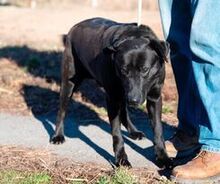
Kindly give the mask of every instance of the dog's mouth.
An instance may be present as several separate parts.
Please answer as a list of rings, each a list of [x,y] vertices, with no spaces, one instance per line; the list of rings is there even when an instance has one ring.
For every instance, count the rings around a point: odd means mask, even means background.
[[[130,101],[130,103],[128,100],[128,106],[135,108],[138,108],[139,104],[140,103]]]
[[[143,104],[146,102],[143,100],[131,100],[127,99],[127,105],[130,107],[137,109]]]

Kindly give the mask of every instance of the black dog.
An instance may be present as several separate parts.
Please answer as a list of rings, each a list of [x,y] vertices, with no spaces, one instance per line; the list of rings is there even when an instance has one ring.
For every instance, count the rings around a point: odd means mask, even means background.
[[[60,108],[57,116],[56,125],[56,131],[54,136],[51,141],[56,144],[63,143],[64,139],[63,121],[69,98],[85,78],[93,78],[105,89],[107,96],[107,110],[112,130],[113,142],[113,148],[115,153],[116,165],[130,166],[124,147],[124,143],[121,131],[121,123],[126,127],[132,138],[136,139],[140,139],[145,135],[137,130],[130,120],[127,109],[127,105],[136,106],[147,100],[147,109],[152,123],[154,134],[154,146],[157,159],[165,163],[169,160],[166,153],[164,143],[161,121],[161,110],[162,106],[161,93],[161,89],[163,85],[165,76],[165,66],[164,62],[168,51],[168,47],[167,43],[160,41],[149,27],[142,25],[138,27],[136,24],[127,24],[117,23],[106,19],[98,18],[94,18],[81,22],[73,27],[68,34],[65,41],[65,48],[63,56],[62,69],[62,79],[60,95]]]

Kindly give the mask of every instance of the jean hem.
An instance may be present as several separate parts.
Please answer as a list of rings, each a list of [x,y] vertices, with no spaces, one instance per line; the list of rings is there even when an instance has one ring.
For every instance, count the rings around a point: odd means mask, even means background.
[[[215,153],[220,153],[220,147],[218,148],[210,147],[212,146],[203,145],[201,148],[201,150]]]

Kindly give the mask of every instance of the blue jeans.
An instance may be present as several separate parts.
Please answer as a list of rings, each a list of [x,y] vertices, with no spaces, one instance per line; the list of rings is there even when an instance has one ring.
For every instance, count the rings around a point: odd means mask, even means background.
[[[179,97],[178,110],[179,128],[190,134],[198,134],[199,142],[202,146],[202,150],[212,151],[213,152],[220,152],[220,0],[159,0],[160,10],[164,34],[167,40],[170,44],[171,52],[170,51],[171,62],[176,82]]]

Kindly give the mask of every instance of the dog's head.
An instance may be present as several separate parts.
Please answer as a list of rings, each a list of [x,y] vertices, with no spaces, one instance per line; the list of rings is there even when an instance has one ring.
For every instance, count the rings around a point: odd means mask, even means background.
[[[145,101],[147,93],[149,89],[153,82],[158,78],[158,74],[160,73],[162,68],[164,68],[164,61],[167,61],[166,57],[169,49],[169,45],[165,42],[157,39],[153,39],[138,37],[140,38],[129,38],[118,40],[108,47],[112,54],[111,56],[115,66],[116,74],[120,79],[124,89],[126,99],[129,105],[133,106],[137,106],[141,104]]]

